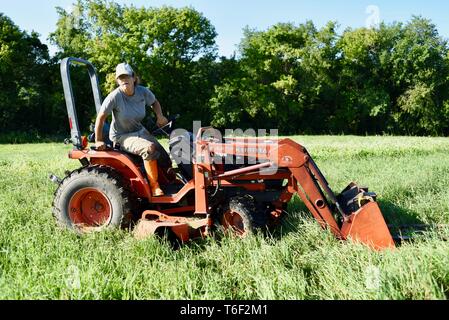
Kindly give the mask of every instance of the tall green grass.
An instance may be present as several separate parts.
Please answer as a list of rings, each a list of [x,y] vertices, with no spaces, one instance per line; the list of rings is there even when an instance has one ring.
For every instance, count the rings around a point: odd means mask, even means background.
[[[447,228],[429,232],[410,243],[405,243],[396,250],[375,252],[359,244],[338,241],[328,232],[323,231],[311,217],[296,197],[289,205],[290,215],[279,231],[272,237],[257,235],[243,240],[226,237],[220,240],[211,238],[190,243],[175,251],[166,243],[153,238],[138,242],[127,231],[111,231],[80,236],[56,227],[51,214],[51,203],[56,186],[48,180],[50,172],[62,177],[65,171],[77,168],[80,164],[67,158],[68,147],[61,144],[0,145],[0,299],[447,299],[449,295],[449,243],[445,241],[449,235]],[[389,223],[416,223],[449,224],[449,139],[440,138],[364,137],[343,136],[315,137],[298,136],[293,138],[307,147],[335,191],[339,192],[352,180],[370,186],[379,196],[380,205]]]

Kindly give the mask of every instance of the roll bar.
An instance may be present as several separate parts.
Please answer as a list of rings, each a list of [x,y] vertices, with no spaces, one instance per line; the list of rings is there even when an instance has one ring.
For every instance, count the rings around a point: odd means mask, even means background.
[[[63,59],[60,64],[60,68],[65,98],[71,133],[71,141],[74,146],[79,149],[83,149],[82,144],[82,140],[76,111],[75,102],[70,74],[70,66],[73,64],[84,65],[87,67],[91,83],[97,115],[100,110],[102,102],[101,91],[100,91],[98,75],[93,65],[88,61],[82,59],[71,57]]]

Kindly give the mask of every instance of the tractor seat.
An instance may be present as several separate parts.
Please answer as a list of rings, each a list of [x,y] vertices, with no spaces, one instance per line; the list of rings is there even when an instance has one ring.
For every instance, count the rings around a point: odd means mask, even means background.
[[[115,144],[111,142],[110,144],[106,143],[107,147],[106,151],[113,151],[118,152],[128,157],[131,161],[137,165],[143,164],[143,160],[141,156],[131,153],[128,152],[121,149],[119,144]]]
[[[127,152],[123,150],[121,150],[119,145],[114,145],[114,151],[120,152],[121,153],[125,155],[133,161],[133,163],[137,164],[138,165],[143,164],[143,160],[141,156]]]
[[[143,161],[141,157],[137,155],[121,150],[119,145],[114,143],[109,139],[110,125],[106,120],[103,127],[103,133],[104,141],[108,148],[119,152],[124,154],[130,158],[134,163],[139,165],[143,163]],[[90,131],[91,129],[91,133],[88,137],[88,141],[91,143],[95,143],[95,125],[91,123]]]

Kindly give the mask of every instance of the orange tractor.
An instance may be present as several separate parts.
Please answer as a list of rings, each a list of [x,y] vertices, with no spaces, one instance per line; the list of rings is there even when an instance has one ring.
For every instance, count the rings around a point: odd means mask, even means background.
[[[301,145],[289,139],[243,138],[226,138],[226,144],[211,134],[211,128],[202,128],[194,135],[184,131],[178,135],[172,133],[169,145],[172,156],[178,157],[183,148],[188,150],[186,159],[173,168],[171,161],[159,164],[159,182],[166,195],[161,197],[152,197],[142,161],[139,157],[120,151],[117,146],[110,145],[110,149],[101,152],[89,147],[87,138],[82,136],[79,129],[70,77],[70,66],[74,64],[86,66],[90,76],[97,113],[101,105],[101,98],[96,71],[90,62],[81,59],[67,58],[61,62],[61,70],[70,126],[73,149],[69,153],[69,158],[80,160],[82,168],[69,173],[62,181],[53,175],[52,180],[58,184],[53,205],[54,216],[60,225],[82,232],[110,227],[129,227],[134,219],[137,223],[133,232],[138,239],[163,232],[169,232],[182,242],[209,235],[212,229],[221,226],[224,230],[243,237],[256,229],[274,225],[283,217],[288,202],[297,193],[320,226],[330,230],[338,239],[359,241],[375,249],[393,248],[395,244],[376,201],[376,194],[352,183],[337,196],[332,191],[323,175],[306,149]],[[173,125],[174,118],[169,125]]]

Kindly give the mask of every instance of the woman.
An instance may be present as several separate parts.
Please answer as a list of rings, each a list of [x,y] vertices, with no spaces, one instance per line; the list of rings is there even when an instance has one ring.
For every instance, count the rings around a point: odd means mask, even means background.
[[[141,122],[145,117],[146,113],[146,106],[152,106],[157,118],[157,125],[160,127],[165,126],[168,122],[167,118],[163,115],[161,106],[155,96],[148,88],[138,85],[138,80],[131,66],[125,63],[121,63],[116,68],[116,80],[118,84],[118,88],[111,92],[104,101],[96,120],[95,130],[96,138],[96,149],[102,151],[107,148],[103,139],[103,128],[106,118],[112,113],[112,122],[110,132],[110,138],[114,143],[119,144],[121,149],[127,152],[139,155],[143,158],[145,168],[150,184],[152,195],[156,197],[165,195],[158,184],[158,169],[157,160],[161,155],[162,148],[158,142],[146,129]]]

